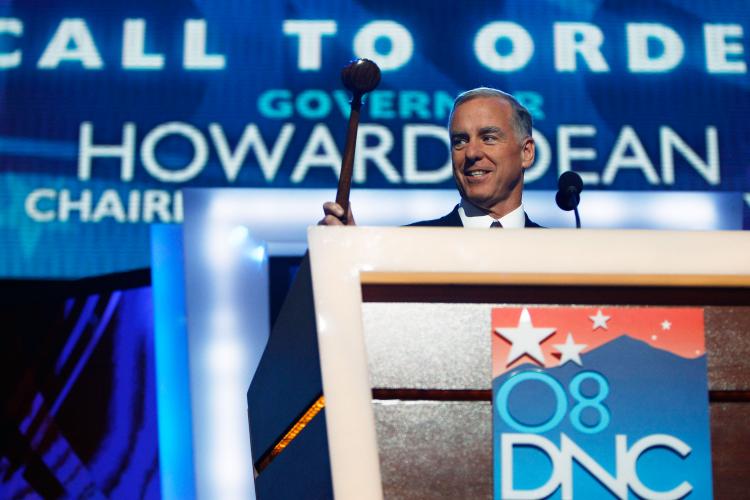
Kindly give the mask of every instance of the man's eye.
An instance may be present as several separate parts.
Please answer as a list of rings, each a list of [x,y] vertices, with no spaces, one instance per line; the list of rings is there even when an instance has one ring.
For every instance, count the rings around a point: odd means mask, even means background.
[[[452,145],[453,147],[458,149],[462,147],[466,144],[466,140],[462,138],[457,138],[452,140]]]
[[[497,141],[497,137],[493,135],[486,135],[482,137],[485,142],[491,142],[489,143],[495,142]]]

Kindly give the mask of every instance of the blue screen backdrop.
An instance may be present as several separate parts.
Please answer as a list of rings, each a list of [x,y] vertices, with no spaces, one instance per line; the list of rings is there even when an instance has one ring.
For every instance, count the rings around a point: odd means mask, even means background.
[[[555,190],[558,175],[567,169],[582,173],[587,190],[665,192],[674,191],[750,193],[750,141],[744,119],[750,111],[748,65],[750,8],[743,0],[691,1],[477,1],[458,6],[453,2],[335,1],[219,2],[181,0],[110,2],[75,0],[0,3],[0,277],[75,277],[148,267],[148,224],[181,222],[183,187],[334,188],[348,116],[348,97],[339,80],[340,68],[353,57],[368,57],[379,63],[384,73],[380,87],[368,97],[363,111],[354,180],[355,189],[452,189],[445,126],[453,97],[461,91],[484,84],[514,93],[533,112],[538,161],[525,175],[528,190]],[[314,222],[319,214],[300,214]]]

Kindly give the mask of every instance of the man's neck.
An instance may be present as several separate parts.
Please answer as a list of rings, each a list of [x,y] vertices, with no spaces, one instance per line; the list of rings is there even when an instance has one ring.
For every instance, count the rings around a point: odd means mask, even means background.
[[[511,201],[509,200],[501,205],[496,205],[488,209],[480,207],[462,196],[461,203],[466,211],[467,215],[471,216],[486,215],[496,220],[498,220],[522,206],[521,199]]]
[[[489,227],[492,221],[499,221],[504,227],[511,228],[521,228],[525,226],[525,213],[523,209],[523,205],[519,204],[516,208],[506,213],[501,217],[495,217],[485,210],[475,205],[466,199],[462,197],[459,212],[462,222],[465,227],[477,227],[475,228]]]

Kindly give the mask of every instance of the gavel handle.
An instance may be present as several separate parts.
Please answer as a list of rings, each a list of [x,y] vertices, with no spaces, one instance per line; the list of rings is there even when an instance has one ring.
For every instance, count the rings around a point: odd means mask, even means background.
[[[336,203],[342,207],[344,212],[342,219],[343,224],[347,224],[348,220],[349,206],[349,197],[353,172],[353,164],[356,146],[357,131],[360,117],[361,101],[362,96],[358,94],[354,94],[352,100],[345,147],[342,161],[336,198]]]

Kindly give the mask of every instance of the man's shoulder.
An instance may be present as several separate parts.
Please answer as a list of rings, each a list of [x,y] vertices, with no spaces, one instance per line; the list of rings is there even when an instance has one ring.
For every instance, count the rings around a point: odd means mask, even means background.
[[[525,228],[544,228],[544,226],[542,226],[536,223],[529,218],[527,214],[524,213],[525,219]]]
[[[450,213],[440,218],[416,222],[407,225],[407,227],[462,227],[463,225],[460,217],[458,213],[458,204]]]

